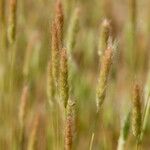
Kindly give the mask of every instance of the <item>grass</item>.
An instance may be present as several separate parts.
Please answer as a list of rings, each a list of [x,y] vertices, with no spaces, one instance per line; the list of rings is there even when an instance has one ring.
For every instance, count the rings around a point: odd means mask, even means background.
[[[149,39],[148,35],[149,31],[150,21],[148,16],[149,8],[148,2],[143,0],[139,1],[135,0],[116,0],[115,2],[111,0],[85,0],[28,0],[24,1],[12,0],[0,0],[0,104],[0,149],[5,150],[9,149],[16,150],[48,150],[74,150],[83,149],[96,150],[100,149],[113,150],[140,149],[149,150],[150,126],[149,118],[150,106],[149,93],[150,89],[149,84]]]

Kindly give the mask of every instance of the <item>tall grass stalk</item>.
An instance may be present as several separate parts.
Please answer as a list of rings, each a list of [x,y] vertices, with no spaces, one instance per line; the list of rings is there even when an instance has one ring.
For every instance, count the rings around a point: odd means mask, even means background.
[[[128,53],[126,54],[129,56],[127,56],[129,60],[128,59],[129,67],[132,69],[130,70],[135,70],[137,66],[136,67],[137,59],[137,55],[136,51],[137,51],[136,47],[137,49],[136,44],[136,37],[137,21],[137,0],[129,0],[129,29],[127,37],[128,35],[128,45],[127,49]]]
[[[7,40],[6,35],[6,22],[5,9],[6,1],[4,0],[0,0],[0,20],[1,34],[1,38],[0,36],[1,40],[0,47],[1,45],[0,49],[2,49],[0,51],[3,52],[2,54],[5,55],[3,54],[4,52],[4,50],[6,46],[6,38]]]
[[[150,92],[149,92],[146,103],[145,108],[143,115],[142,124],[142,128],[139,141],[141,142],[139,143],[142,143],[144,134],[145,132],[148,121],[148,119],[150,112]]]
[[[27,113],[27,102],[29,94],[29,92],[28,85],[24,86],[21,97],[21,101],[19,109],[19,117],[20,131],[19,141],[20,143],[20,149],[24,149],[25,143],[25,120]]]
[[[125,144],[127,140],[128,134],[129,136],[130,122],[130,115],[131,117],[130,111],[123,122],[123,125],[121,129],[120,136],[118,142],[117,150],[124,150],[125,148]]]
[[[17,14],[17,0],[9,0],[9,7],[10,5],[9,11],[10,9],[9,13],[9,17],[8,32],[8,39],[10,44],[13,44],[15,40],[16,36],[16,28]]]
[[[37,139],[37,135],[39,123],[39,115],[36,115],[35,119],[34,120],[33,125],[30,136],[29,135],[28,147],[27,145],[27,150],[36,150],[35,145]]]
[[[90,143],[90,150],[92,150],[94,140],[95,132],[96,132],[99,121],[99,117],[100,109],[101,108],[103,103],[105,99],[106,92],[107,82],[109,74],[111,67],[113,54],[113,50],[112,45],[106,49],[103,55],[101,63],[101,68],[100,73],[98,78],[98,82],[96,94],[96,103],[97,109],[95,119],[94,125],[91,138]]]

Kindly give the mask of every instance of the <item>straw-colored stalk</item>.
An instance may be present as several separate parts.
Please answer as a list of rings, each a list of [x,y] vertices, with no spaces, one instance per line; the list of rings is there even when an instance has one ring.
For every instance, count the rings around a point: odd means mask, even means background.
[[[6,1],[4,0],[0,0],[0,20],[1,34],[1,42],[3,43],[0,43],[2,47],[0,48],[5,48],[6,42],[6,30],[5,32],[6,28],[6,24],[5,13],[5,9]]]
[[[76,41],[76,37],[79,27],[79,17],[80,9],[77,7],[74,11],[69,24],[69,27],[67,35],[67,44],[66,42],[67,46],[67,49],[69,53],[69,58],[71,55],[71,53],[74,48]]]
[[[111,32],[111,30],[110,21],[106,19],[104,19],[101,25],[100,32],[100,36],[98,48],[98,53],[101,57],[103,54],[103,53],[108,46],[108,42]]]
[[[25,120],[26,116],[27,112],[26,114],[27,106],[27,102],[29,94],[29,90],[27,84],[23,89],[21,97],[21,101],[19,109],[19,116],[20,130],[20,140],[19,138],[20,142],[20,148],[23,149],[24,147],[24,138],[25,134],[24,136],[25,132],[24,134],[25,130]]]
[[[118,145],[117,150],[124,150],[125,148],[125,144],[129,133],[130,125],[130,115],[131,117],[130,113],[130,111],[127,116],[123,122],[123,125],[121,129],[120,136],[118,141]]]
[[[9,14],[9,19],[8,34],[8,39],[10,44],[13,44],[15,40],[16,34],[16,28],[17,14],[16,16],[17,12],[17,0],[10,0],[9,3],[10,8],[8,9],[10,9]]]
[[[75,114],[74,110],[75,110],[74,108],[75,102],[71,100],[69,100],[67,106],[66,118],[65,129],[65,150],[72,150],[73,140],[74,125],[74,119],[75,121],[74,116],[75,118],[74,114],[75,116],[74,112]]]
[[[60,70],[60,83],[59,81],[60,87],[60,97],[62,101],[63,102],[65,107],[67,106],[67,104],[69,96],[69,92],[68,77],[68,66],[67,62],[68,64],[67,58],[68,60],[67,56],[67,52],[65,48],[63,48],[61,53],[61,57]]]
[[[103,57],[102,56],[101,66],[100,73],[98,79],[98,83],[96,97],[97,106],[97,110],[98,112],[100,108],[104,101],[106,93],[107,82],[109,74],[110,69],[111,67],[112,61],[113,51],[112,47],[108,47],[105,51]]]
[[[131,70],[135,71],[136,67],[139,67],[136,65],[137,61],[136,42],[136,36],[137,20],[137,0],[129,0],[129,22],[130,24],[128,33],[127,37],[128,35],[128,42],[127,40],[128,44],[127,51],[128,51],[127,55],[130,67],[129,65],[130,68],[131,66]]]
[[[142,122],[143,120],[142,125],[142,127],[140,137],[139,141],[140,139],[140,144],[142,142],[146,128],[149,118],[150,110],[150,91],[147,98],[146,96],[147,100],[145,106],[144,112],[143,113],[143,117]]]
[[[135,84],[133,91],[132,107],[132,132],[136,139],[137,143],[137,150],[139,146],[139,137],[141,133],[142,119],[141,109],[141,105],[140,101],[141,99],[141,95],[140,88],[138,84]]]
[[[57,0],[56,4],[55,13],[56,13],[55,20],[57,28],[57,32],[59,45],[59,49],[60,51],[63,45],[63,34],[64,20],[64,16],[62,4],[61,0]]]
[[[2,25],[5,21],[5,0],[0,0],[0,19]]]
[[[52,73],[54,81],[55,86],[57,87],[58,85],[59,74],[59,70],[60,54],[59,47],[58,34],[55,20],[52,25],[52,44],[51,53],[52,69]]]
[[[129,5],[130,9],[129,7],[130,15],[130,20],[133,34],[135,34],[136,27],[137,15],[137,0],[129,0]]]
[[[34,120],[33,125],[30,136],[29,135],[28,147],[27,145],[27,150],[35,150],[35,145],[37,137],[36,138],[37,134],[37,130],[39,125],[39,115],[37,115]]]

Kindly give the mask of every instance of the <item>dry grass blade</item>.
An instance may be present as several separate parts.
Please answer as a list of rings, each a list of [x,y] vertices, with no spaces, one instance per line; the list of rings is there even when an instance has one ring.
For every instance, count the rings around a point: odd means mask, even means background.
[[[17,12],[17,0],[9,0],[10,11],[9,14],[9,19],[8,34],[8,39],[10,44],[13,44],[15,40],[16,34],[16,28],[17,14],[16,16]]]
[[[26,114],[27,108],[27,102],[29,94],[29,90],[27,84],[23,89],[23,91],[21,97],[21,101],[19,109],[19,116],[20,130],[20,148],[23,149],[24,149],[24,144],[25,140],[24,142],[25,138],[24,140],[25,134],[24,136],[25,128],[25,120],[26,116],[27,112]]]
[[[35,143],[37,138],[36,135],[37,137],[37,132],[39,124],[39,115],[37,115],[34,120],[32,130],[30,135],[29,138],[27,150],[35,150]]]

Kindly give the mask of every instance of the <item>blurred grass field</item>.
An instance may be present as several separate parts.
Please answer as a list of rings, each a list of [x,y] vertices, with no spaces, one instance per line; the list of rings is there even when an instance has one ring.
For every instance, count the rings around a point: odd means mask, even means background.
[[[80,9],[77,17],[78,21],[78,25],[75,37],[75,41],[74,45],[70,51],[73,62],[73,75],[69,73],[69,78],[71,78],[70,97],[75,100],[75,128],[73,132],[73,150],[89,150],[92,130],[95,121],[96,103],[96,92],[100,68],[100,58],[98,54],[99,43],[101,40],[100,36],[102,21],[107,18],[110,21],[111,29],[111,37],[114,44],[113,61],[108,80],[105,100],[100,113],[98,126],[93,143],[92,150],[113,150],[117,149],[120,132],[124,119],[132,108],[132,87],[137,80],[142,90],[141,102],[142,112],[144,112],[144,108],[150,89],[150,54],[149,50],[150,36],[149,38],[150,30],[150,0],[136,0],[137,6],[135,12],[135,22],[132,17],[134,16],[130,2],[134,0],[62,0],[64,16],[63,47],[67,48],[69,29],[71,25],[71,20],[76,9]],[[57,128],[53,122],[53,118],[58,117],[61,113],[54,112],[53,108],[49,104],[47,93],[47,69],[51,54],[51,49],[52,43],[51,36],[52,24],[55,14],[55,10],[56,0],[25,0],[17,1],[16,21],[16,37],[13,43],[9,42],[10,4],[11,0],[0,0],[0,77],[0,150],[64,150],[63,135],[65,129],[60,119],[57,123]],[[23,126],[21,126],[19,116],[23,92],[26,85],[28,88],[28,94],[26,103],[25,110]],[[149,116],[141,148],[142,150],[150,150],[150,125]],[[131,150],[135,148],[135,139],[130,128],[128,139],[127,138],[125,150]],[[23,130],[23,140],[21,145],[19,138]],[[34,146],[29,146],[33,139]]]

